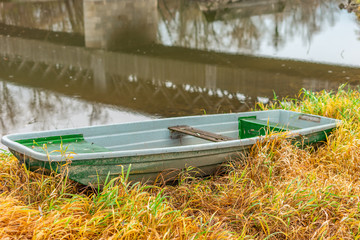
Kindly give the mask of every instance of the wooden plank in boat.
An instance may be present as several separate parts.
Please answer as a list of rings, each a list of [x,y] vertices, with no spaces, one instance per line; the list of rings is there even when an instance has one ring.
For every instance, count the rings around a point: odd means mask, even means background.
[[[211,141],[216,142],[227,141],[232,140],[236,140],[236,139],[222,135],[209,132],[191,127],[186,125],[181,125],[183,126],[173,126],[168,128],[169,130],[185,134],[200,138]]]

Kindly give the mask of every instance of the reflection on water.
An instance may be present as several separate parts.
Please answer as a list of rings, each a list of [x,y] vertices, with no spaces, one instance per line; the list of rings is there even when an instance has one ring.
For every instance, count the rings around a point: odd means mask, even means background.
[[[199,114],[204,109],[210,113],[248,110],[258,98],[267,101],[273,94],[273,90],[280,96],[295,95],[303,86],[316,90],[336,88],[344,80],[357,83],[348,76],[360,73],[360,69],[280,60],[264,59],[247,56],[226,55],[189,50],[163,47],[157,46],[155,53],[161,53],[161,57],[144,54],[140,54],[100,51],[93,51],[82,47],[70,46],[66,47],[51,43],[12,37],[0,37],[0,51],[3,55],[0,67],[0,76],[5,79],[26,85],[44,88],[70,95],[78,96],[93,102],[99,102],[126,107],[138,111],[164,116],[175,116],[181,114]],[[228,61],[220,62],[225,57]],[[258,69],[258,65],[262,65],[262,69]]]
[[[210,51],[244,54],[311,61],[360,66],[358,59],[360,53],[359,30],[355,16],[350,15],[344,11],[340,11],[336,0],[308,0],[300,1],[286,0],[252,1],[248,0],[231,2],[222,6],[215,6],[208,4],[204,1],[199,2],[170,0],[159,0],[159,10],[161,18],[159,24],[159,33],[160,41],[165,45],[199,49]]]
[[[204,1],[152,0],[82,0],[65,0],[59,1],[25,2],[0,2],[0,97],[2,105],[0,109],[0,135],[11,132],[81,126],[146,119],[156,116],[160,117],[249,110],[256,101],[269,102],[273,97],[273,91],[280,97],[293,96],[302,88],[316,90],[335,89],[342,83],[359,84],[360,68],[345,65],[355,66],[359,64],[355,57],[359,56],[360,44],[357,33],[359,26],[354,16],[339,10],[335,0],[295,1],[291,0],[223,1],[225,4],[209,4]],[[311,62],[332,62],[336,65]],[[271,58],[255,57],[259,55],[271,56]],[[289,58],[307,61],[287,60]]]
[[[155,43],[156,39],[157,23],[157,0],[109,0],[105,1],[91,0],[84,0],[84,15],[85,37],[85,43],[86,47],[96,48],[100,48],[108,50],[117,50],[135,47],[139,47],[150,44]]]
[[[337,0],[252,0],[230,1],[144,0],[78,0],[64,0],[60,1],[0,2],[0,22],[8,26],[15,26],[26,28],[18,32],[17,36],[24,34],[30,36],[33,30],[48,30],[50,35],[44,35],[45,40],[64,37],[63,33],[72,33],[73,37],[81,35],[83,39],[83,45],[110,50],[115,50],[138,47],[140,51],[144,45],[156,42],[161,45],[182,47],[208,51],[237,54],[250,54],[254,55],[347,65],[360,66],[357,58],[360,53],[360,26],[355,14],[350,14],[339,9]],[[57,36],[52,36],[50,32],[58,32]],[[80,43],[74,39],[73,44]],[[6,30],[2,34],[8,34]]]
[[[19,86],[9,82],[4,81],[0,78],[0,110],[0,135],[3,135],[16,132],[25,132],[64,128],[70,128],[82,126],[105,124],[133,121],[138,121],[151,119],[151,117],[131,111],[123,108],[111,106],[94,102],[89,102],[79,99],[70,97],[42,89]],[[0,142],[0,148],[2,147]]]
[[[84,33],[83,14],[83,5],[82,1],[74,0],[65,0],[63,1],[28,1],[0,2],[0,23],[12,26],[19,26],[27,28],[45,30],[58,32],[79,33]]]

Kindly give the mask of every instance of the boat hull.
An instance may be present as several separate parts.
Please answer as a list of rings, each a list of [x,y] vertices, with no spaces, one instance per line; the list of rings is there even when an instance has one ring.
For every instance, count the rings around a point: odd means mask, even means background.
[[[235,147],[177,153],[170,153],[139,156],[133,156],[113,158],[93,159],[77,161],[41,161],[27,156],[13,150],[9,150],[20,160],[20,163],[24,163],[31,171],[35,171],[43,172],[44,169],[58,172],[67,167],[67,173],[69,178],[82,184],[95,186],[104,184],[105,180],[109,180],[113,178],[118,177],[130,170],[129,180],[136,182],[138,181],[152,183],[159,181],[164,182],[175,181],[180,171],[191,167],[193,175],[200,176],[204,176],[212,174],[218,170],[221,164],[232,159],[240,159],[244,153],[248,152],[252,145]]]
[[[176,180],[176,174],[184,169],[189,168],[199,176],[208,175],[216,171],[221,164],[231,159],[240,157],[259,141],[278,136],[275,134],[267,135],[275,130],[281,132],[286,131],[286,136],[297,145],[301,146],[318,142],[325,141],[330,133],[340,121],[323,117],[282,110],[266,111],[171,118],[140,122],[81,128],[8,135],[2,138],[2,143],[7,146],[14,155],[31,170],[43,172],[47,170],[60,172],[66,168],[69,178],[85,185],[102,185],[105,181],[129,172],[129,180],[134,181],[153,182],[157,180],[162,181]],[[173,127],[182,124],[192,126],[185,131],[194,131],[189,135],[173,131],[182,127]],[[211,142],[210,140],[219,140],[219,142]]]

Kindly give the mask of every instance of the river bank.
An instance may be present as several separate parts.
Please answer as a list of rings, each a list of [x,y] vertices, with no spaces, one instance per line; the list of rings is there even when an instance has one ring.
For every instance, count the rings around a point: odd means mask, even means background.
[[[22,166],[18,165],[16,160],[10,153],[0,153],[0,234],[2,238],[14,239],[23,238],[47,239],[51,238],[84,239],[105,239],[112,238],[135,239],[272,239],[349,238],[354,239],[359,236],[360,216],[358,209],[360,196],[359,180],[360,152],[360,92],[343,86],[335,92],[324,92],[316,93],[304,90],[300,91],[299,100],[291,99],[284,101],[274,100],[270,105],[258,104],[256,109],[281,108],[341,119],[343,123],[329,138],[327,142],[317,148],[299,149],[283,139],[279,139],[254,146],[250,154],[239,160],[225,164],[222,174],[205,179],[193,179],[185,172],[180,176],[178,186],[151,186],[139,184],[129,185],[125,176],[119,179],[117,184],[109,183],[103,190],[95,189],[86,189],[68,180],[63,175],[45,176],[30,172]]]

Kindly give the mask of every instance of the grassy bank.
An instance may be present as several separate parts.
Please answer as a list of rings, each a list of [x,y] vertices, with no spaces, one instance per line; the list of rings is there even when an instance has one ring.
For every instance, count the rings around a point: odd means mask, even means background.
[[[11,239],[25,238],[44,239],[106,239],[111,238],[140,239],[305,239],[358,238],[360,225],[360,189],[359,185],[360,173],[360,92],[342,87],[336,93],[326,92],[317,93],[301,91],[300,100],[276,101],[270,106],[258,105],[258,109],[282,108],[326,116],[343,120],[343,124],[329,137],[328,142],[317,148],[299,149],[283,139],[267,142],[254,146],[249,156],[240,161],[236,160],[225,165],[225,174],[207,179],[192,179],[184,173],[178,185],[162,187],[137,184],[129,185],[122,177],[117,185],[110,183],[102,190],[85,190],[60,175],[47,177],[33,173],[18,165],[13,156],[2,152],[0,159],[0,237]]]

